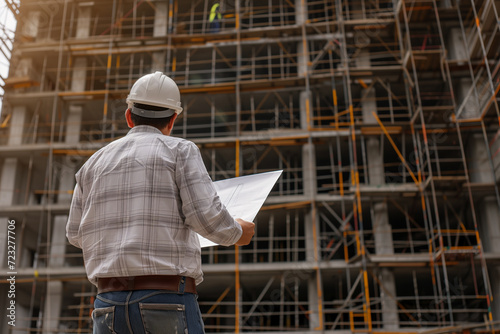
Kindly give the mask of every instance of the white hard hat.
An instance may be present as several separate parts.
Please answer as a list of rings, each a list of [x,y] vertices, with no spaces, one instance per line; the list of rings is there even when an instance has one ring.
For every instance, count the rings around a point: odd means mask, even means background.
[[[162,118],[171,116],[175,113],[180,114],[183,109],[181,106],[179,89],[173,80],[161,72],[157,71],[157,72],[143,76],[134,83],[126,100],[132,113],[148,118]],[[168,108],[166,111],[156,111],[146,110],[133,106],[134,103],[144,104],[152,106]]]

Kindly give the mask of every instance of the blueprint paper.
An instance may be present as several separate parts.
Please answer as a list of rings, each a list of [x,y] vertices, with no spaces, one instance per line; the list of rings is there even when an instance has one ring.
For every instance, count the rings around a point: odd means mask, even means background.
[[[222,203],[224,204],[231,215],[235,218],[240,218],[247,221],[253,221],[274,185],[282,173],[282,170],[270,172],[250,175],[240,177],[217,181],[213,183]],[[199,235],[198,235],[201,247],[215,246],[217,244]]]

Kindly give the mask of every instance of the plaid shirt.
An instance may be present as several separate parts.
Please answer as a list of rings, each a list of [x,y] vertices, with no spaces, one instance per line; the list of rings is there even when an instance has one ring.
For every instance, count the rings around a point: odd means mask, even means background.
[[[135,126],[125,137],[111,143],[94,154],[76,174],[76,183],[66,230],[69,243],[82,249],[87,274],[90,281],[96,285],[98,277],[119,277],[149,275],[181,275],[194,278],[198,285],[203,279],[201,264],[201,252],[197,233],[221,245],[231,245],[238,241],[242,233],[241,228],[221,203],[196,145],[189,141],[164,135],[152,126]]]

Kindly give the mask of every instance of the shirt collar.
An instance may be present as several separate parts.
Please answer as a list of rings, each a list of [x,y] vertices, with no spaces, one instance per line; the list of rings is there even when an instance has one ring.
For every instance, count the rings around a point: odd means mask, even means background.
[[[138,125],[140,126],[135,126],[131,129],[129,131],[127,134],[127,135],[137,133],[154,133],[163,135],[163,133],[155,127],[147,125]]]

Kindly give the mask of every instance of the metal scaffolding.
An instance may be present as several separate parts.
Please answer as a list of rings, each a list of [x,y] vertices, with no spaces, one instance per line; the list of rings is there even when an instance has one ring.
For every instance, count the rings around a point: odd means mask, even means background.
[[[19,20],[0,124],[0,228],[6,229],[8,220],[16,220],[18,259],[18,324],[15,329],[0,319],[0,332],[90,333],[95,288],[87,281],[80,251],[67,243],[64,232],[76,172],[92,153],[127,133],[124,101],[133,82],[146,73],[162,70],[179,84],[184,109],[172,133],[197,143],[208,171],[213,180],[280,169],[284,172],[257,218],[254,241],[246,247],[214,247],[201,250],[205,280],[199,287],[199,301],[207,333],[276,332],[313,333],[336,332],[447,333],[498,332],[500,316],[500,225],[499,167],[500,163],[500,2],[495,0],[356,1],[338,0],[272,0],[220,1],[221,17],[218,25],[210,24],[209,15],[213,1],[77,0],[22,1],[6,3]],[[0,302],[6,298],[6,284],[0,284]]]

